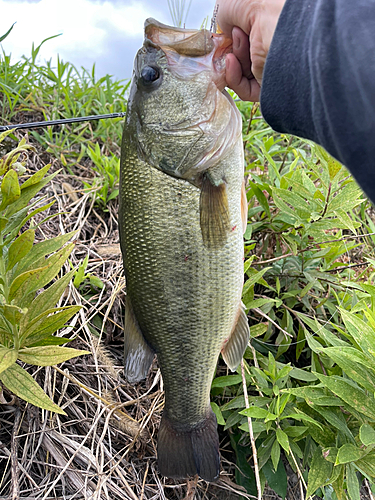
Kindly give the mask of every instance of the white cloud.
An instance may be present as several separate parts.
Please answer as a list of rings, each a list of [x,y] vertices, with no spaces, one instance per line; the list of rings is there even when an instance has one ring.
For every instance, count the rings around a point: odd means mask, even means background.
[[[108,47],[107,43],[112,31],[122,32],[124,39],[138,37],[142,44],[144,20],[151,15],[160,18],[165,18],[160,9],[152,8],[153,12],[140,1],[127,1],[115,4],[108,1],[101,3],[92,2],[88,0],[41,0],[37,3],[21,2],[17,1],[7,2],[0,0],[0,35],[6,32],[12,23],[16,21],[13,31],[2,44],[6,53],[11,53],[17,59],[23,55],[30,56],[32,42],[38,44],[47,37],[61,33],[62,35],[46,43],[41,50],[42,59],[54,58],[58,52],[64,60],[77,61],[83,56],[95,60],[95,56],[101,56]]]
[[[2,43],[6,54],[12,54],[12,61],[18,60],[23,55],[30,57],[32,41],[36,46],[48,37],[61,33],[63,35],[46,42],[41,48],[38,61],[51,60],[55,65],[57,53],[65,61],[71,62],[78,68],[82,66],[90,70],[95,62],[98,78],[109,72],[120,78],[131,77],[134,55],[143,42],[143,25],[146,18],[153,17],[167,24],[171,23],[167,0],[24,0],[0,0],[0,36],[6,32],[12,24],[16,22],[12,32]],[[199,27],[205,16],[211,13],[214,0],[193,0],[189,15],[188,27]]]

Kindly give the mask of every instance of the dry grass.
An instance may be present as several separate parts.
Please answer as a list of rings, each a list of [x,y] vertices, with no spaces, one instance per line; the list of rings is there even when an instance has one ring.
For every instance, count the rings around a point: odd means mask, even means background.
[[[5,390],[1,393],[0,440],[0,499],[44,500],[51,499],[127,499],[131,500],[236,498],[240,495],[251,498],[233,482],[234,465],[224,457],[221,479],[214,485],[200,480],[180,482],[165,479],[159,475],[156,462],[156,437],[164,402],[162,381],[156,361],[146,381],[133,387],[124,380],[122,367],[124,298],[125,288],[119,244],[116,202],[112,202],[104,213],[96,207],[90,194],[82,191],[82,179],[88,171],[77,167],[77,175],[71,176],[60,173],[45,189],[45,195],[56,200],[48,215],[55,215],[37,231],[37,239],[41,240],[74,230],[76,246],[71,257],[72,264],[76,266],[89,254],[88,271],[98,276],[106,286],[88,297],[84,288],[80,293],[71,283],[59,305],[82,304],[84,308],[59,335],[73,338],[70,346],[89,350],[92,355],[77,358],[54,367],[28,369],[51,398],[65,410],[66,416],[57,415],[36,408],[14,397]],[[29,169],[34,172],[52,159],[36,145],[38,153],[30,156]],[[59,169],[59,165],[54,163],[53,170]],[[70,268],[67,262],[65,272]]]
[[[0,500],[87,500],[173,500],[254,499],[234,482],[235,467],[228,437],[223,434],[221,443],[222,471],[218,482],[209,484],[202,480],[175,481],[161,477],[158,472],[156,460],[156,438],[164,403],[163,385],[156,359],[146,381],[135,386],[129,385],[123,377],[123,325],[125,286],[122,268],[117,221],[117,201],[112,201],[104,213],[95,206],[91,194],[82,190],[82,182],[91,170],[86,166],[77,166],[76,175],[71,176],[61,173],[44,189],[46,197],[57,200],[47,215],[56,215],[38,230],[37,239],[41,240],[76,230],[76,245],[70,261],[76,267],[89,254],[88,271],[99,277],[105,285],[104,289],[88,295],[85,288],[78,292],[71,283],[59,305],[82,304],[84,308],[59,335],[73,339],[69,346],[89,350],[91,355],[77,358],[56,367],[38,368],[29,366],[29,370],[51,398],[65,410],[66,416],[56,415],[29,405],[6,391],[0,392]],[[31,155],[28,167],[33,173],[52,159],[35,143],[38,153]],[[297,476],[288,468],[289,478],[287,500],[301,500],[301,491]],[[277,500],[281,498],[267,487],[262,500]],[[366,488],[362,488],[362,500],[371,499]],[[53,171],[61,167],[55,162]],[[65,271],[70,270],[67,262]]]

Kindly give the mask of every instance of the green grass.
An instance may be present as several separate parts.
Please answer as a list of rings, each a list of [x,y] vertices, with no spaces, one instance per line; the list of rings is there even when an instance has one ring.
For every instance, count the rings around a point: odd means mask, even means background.
[[[359,498],[359,482],[366,478],[373,482],[375,475],[375,457],[373,435],[375,428],[375,387],[362,365],[375,374],[375,340],[371,333],[375,324],[375,292],[372,254],[375,245],[373,212],[345,169],[319,148],[307,141],[274,133],[261,118],[252,104],[237,102],[243,118],[249,209],[248,227],[245,236],[245,283],[243,301],[248,311],[252,337],[251,346],[245,354],[245,369],[251,408],[246,410],[240,373],[227,376],[225,367],[219,365],[219,377],[213,382],[214,409],[223,430],[231,430],[227,437],[237,461],[236,481],[256,496],[248,422],[250,416],[258,449],[261,478],[285,498],[286,479],[285,459],[297,474],[303,471],[309,494],[314,493],[327,500]],[[23,120],[46,120],[125,111],[129,81],[119,81],[109,76],[97,79],[94,66],[90,72],[58,59],[56,63],[36,64],[39,47],[32,47],[32,56],[15,63],[3,52],[0,58],[0,82],[1,124]],[[97,210],[106,210],[118,194],[119,159],[123,120],[115,119],[40,129],[29,134],[71,175],[88,166],[92,178],[85,179],[83,187],[94,192]],[[175,16],[174,23],[180,26],[187,13],[187,2],[170,8]],[[361,409],[355,402],[358,394],[363,395]]]
[[[43,43],[48,42],[49,38],[36,47],[32,47],[31,56],[15,62],[4,51],[0,57],[0,112],[1,124],[15,123],[26,121],[40,121],[112,113],[126,112],[126,97],[130,80],[120,81],[108,75],[98,79],[95,74],[95,66],[89,71],[83,68],[79,69],[69,62],[65,62],[58,57],[55,64],[49,61],[44,64],[36,64],[36,60]],[[123,122],[120,118],[50,127],[34,130],[29,133],[45,148],[45,150],[59,160],[69,173],[74,173],[82,160],[91,159],[91,152],[99,144],[103,166],[98,159],[89,163],[94,179],[87,188],[93,189],[101,203],[106,204],[109,198],[116,196],[118,177],[118,167],[115,160],[108,164],[107,157],[115,155],[119,158]]]

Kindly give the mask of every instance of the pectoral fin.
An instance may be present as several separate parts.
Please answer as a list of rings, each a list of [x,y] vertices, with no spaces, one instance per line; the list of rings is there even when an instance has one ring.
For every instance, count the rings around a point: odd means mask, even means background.
[[[238,315],[230,336],[224,345],[221,352],[225,362],[231,371],[235,371],[240,363],[249,341],[250,335],[250,331],[247,318],[243,304],[241,302],[240,305]]]
[[[223,180],[214,183],[209,174],[205,173],[202,178],[200,201],[200,224],[204,246],[210,249],[219,248],[225,244],[230,228],[229,211],[226,182]]]
[[[138,382],[146,377],[154,357],[154,353],[145,340],[134,314],[130,299],[127,295],[126,297],[124,344],[124,370],[126,379],[131,383],[135,383]]]

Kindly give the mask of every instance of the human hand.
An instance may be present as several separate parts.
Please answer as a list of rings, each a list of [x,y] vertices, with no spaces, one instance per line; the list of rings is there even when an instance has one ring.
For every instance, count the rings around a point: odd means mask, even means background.
[[[233,38],[233,53],[226,56],[226,81],[228,86],[234,90],[242,100],[259,101],[264,67],[275,29],[281,12],[286,0],[217,0],[218,7],[217,21],[222,31]]]

